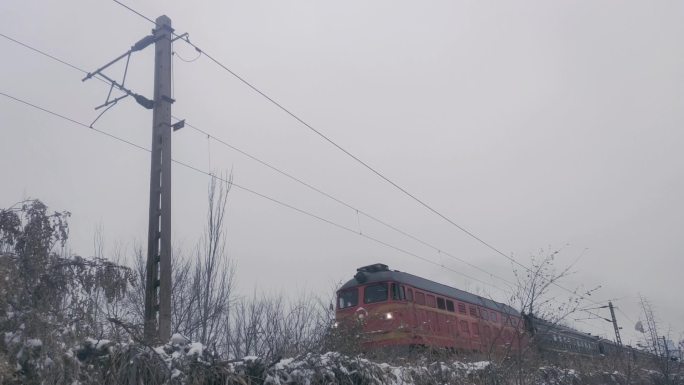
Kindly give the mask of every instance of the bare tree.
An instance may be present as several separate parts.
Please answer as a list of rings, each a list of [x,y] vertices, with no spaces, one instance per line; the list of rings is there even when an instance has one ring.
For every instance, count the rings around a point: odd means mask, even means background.
[[[601,287],[583,291],[580,287],[570,290],[568,296],[559,298],[551,294],[551,288],[558,285],[559,281],[571,274],[572,264],[560,270],[556,270],[555,259],[561,250],[541,250],[538,256],[532,256],[530,266],[522,272],[514,266],[513,271],[516,278],[516,284],[510,299],[511,306],[517,307],[520,311],[524,323],[516,328],[517,332],[514,337],[514,343],[510,345],[513,361],[509,369],[515,368],[516,376],[516,383],[521,385],[526,382],[525,367],[525,360],[529,353],[537,350],[538,343],[548,337],[548,332],[561,323],[570,315],[579,310],[585,298]],[[509,317],[505,322],[511,322]]]
[[[236,358],[253,355],[259,356],[269,360],[286,356],[290,357],[305,353],[319,351],[324,345],[324,340],[330,326],[327,306],[321,306],[322,302],[312,295],[302,295],[291,301],[287,301],[282,295],[264,296],[257,296],[256,291],[252,297],[239,299],[231,309],[231,316],[226,335],[226,344],[229,348],[229,355]]]
[[[681,372],[681,362],[673,362],[671,353],[669,350],[668,343],[665,335],[670,333],[661,334],[660,326],[655,314],[653,307],[649,300],[640,295],[640,300],[643,313],[643,323],[641,320],[637,325],[637,330],[642,332],[644,340],[644,344],[649,352],[652,353],[655,359],[655,363],[668,384],[673,383],[672,373]]]
[[[208,208],[205,232],[197,248],[197,257],[193,281],[193,288],[199,300],[196,309],[196,314],[199,330],[195,335],[199,341],[205,344],[217,342],[217,334],[222,319],[221,315],[229,309],[234,275],[234,266],[227,255],[226,246],[225,214],[228,195],[231,187],[232,179],[232,173],[226,182],[217,183],[216,177],[211,179],[208,194]]]

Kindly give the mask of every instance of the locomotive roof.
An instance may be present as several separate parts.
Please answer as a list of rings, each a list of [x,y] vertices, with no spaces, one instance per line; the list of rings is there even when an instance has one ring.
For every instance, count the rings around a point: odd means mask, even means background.
[[[362,282],[357,280],[356,276],[344,284],[339,290],[342,290],[363,284],[378,282],[393,281],[402,283],[437,294],[509,314],[519,316],[519,312],[510,306],[458,289],[420,277],[407,273],[395,270],[393,271],[387,269],[385,265],[381,265],[386,269],[378,269],[374,268],[369,269],[363,268],[358,269],[359,273],[364,274],[366,279]]]

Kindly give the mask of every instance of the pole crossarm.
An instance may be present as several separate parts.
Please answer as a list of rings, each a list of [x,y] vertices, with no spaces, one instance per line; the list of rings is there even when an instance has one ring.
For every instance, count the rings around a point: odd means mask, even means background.
[[[90,72],[81,80],[84,82],[96,76],[100,79],[110,84],[110,90],[104,103],[96,107],[95,110],[108,106],[91,124],[91,126],[108,110],[121,100],[128,96],[132,96],[138,104],[147,109],[154,109],[154,101],[132,91],[124,86],[131,54],[141,50],[158,41],[161,37],[154,35],[148,35],[138,41],[125,53],[119,56],[103,66],[92,72]],[[122,82],[120,83],[106,75],[103,71],[123,58],[127,58]],[[115,88],[123,92],[123,96],[110,99],[112,89]]]
[[[86,81],[94,76],[102,73],[106,69],[120,60],[130,55],[134,52],[139,51],[156,42],[159,37],[157,37],[154,35],[148,35],[141,39],[132,46],[128,51],[114,59],[109,62],[96,70],[88,73],[81,81]]]

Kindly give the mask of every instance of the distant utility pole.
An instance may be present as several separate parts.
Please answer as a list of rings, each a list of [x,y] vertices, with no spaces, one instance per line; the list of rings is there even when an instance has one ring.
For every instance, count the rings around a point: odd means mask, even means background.
[[[611,301],[609,301],[609,307],[611,315],[612,323],[614,327],[616,339],[618,346],[622,346],[622,343],[620,335],[619,329],[615,315],[614,309],[613,305]]]
[[[170,18],[164,15],[156,18],[156,27],[154,31],[155,47],[154,96],[152,131],[149,220],[145,310],[144,336],[147,342],[165,342],[170,339],[171,325],[171,199],[171,105],[174,101],[171,97],[171,66],[172,54],[171,47],[173,31]]]

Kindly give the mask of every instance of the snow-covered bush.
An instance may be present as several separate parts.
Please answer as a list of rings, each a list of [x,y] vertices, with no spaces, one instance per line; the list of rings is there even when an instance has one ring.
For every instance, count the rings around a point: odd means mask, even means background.
[[[0,368],[10,368],[11,373],[1,373],[4,383],[44,383],[43,378],[52,378],[56,383],[69,378],[69,368],[75,364],[68,353],[68,347],[89,335],[101,335],[104,331],[102,320],[98,316],[98,308],[102,302],[117,300],[124,293],[132,277],[130,270],[103,259],[86,259],[61,255],[54,251],[56,245],[63,245],[68,236],[67,212],[48,212],[47,207],[38,200],[23,202],[8,209],[0,210],[0,295],[0,351],[6,361]]]

